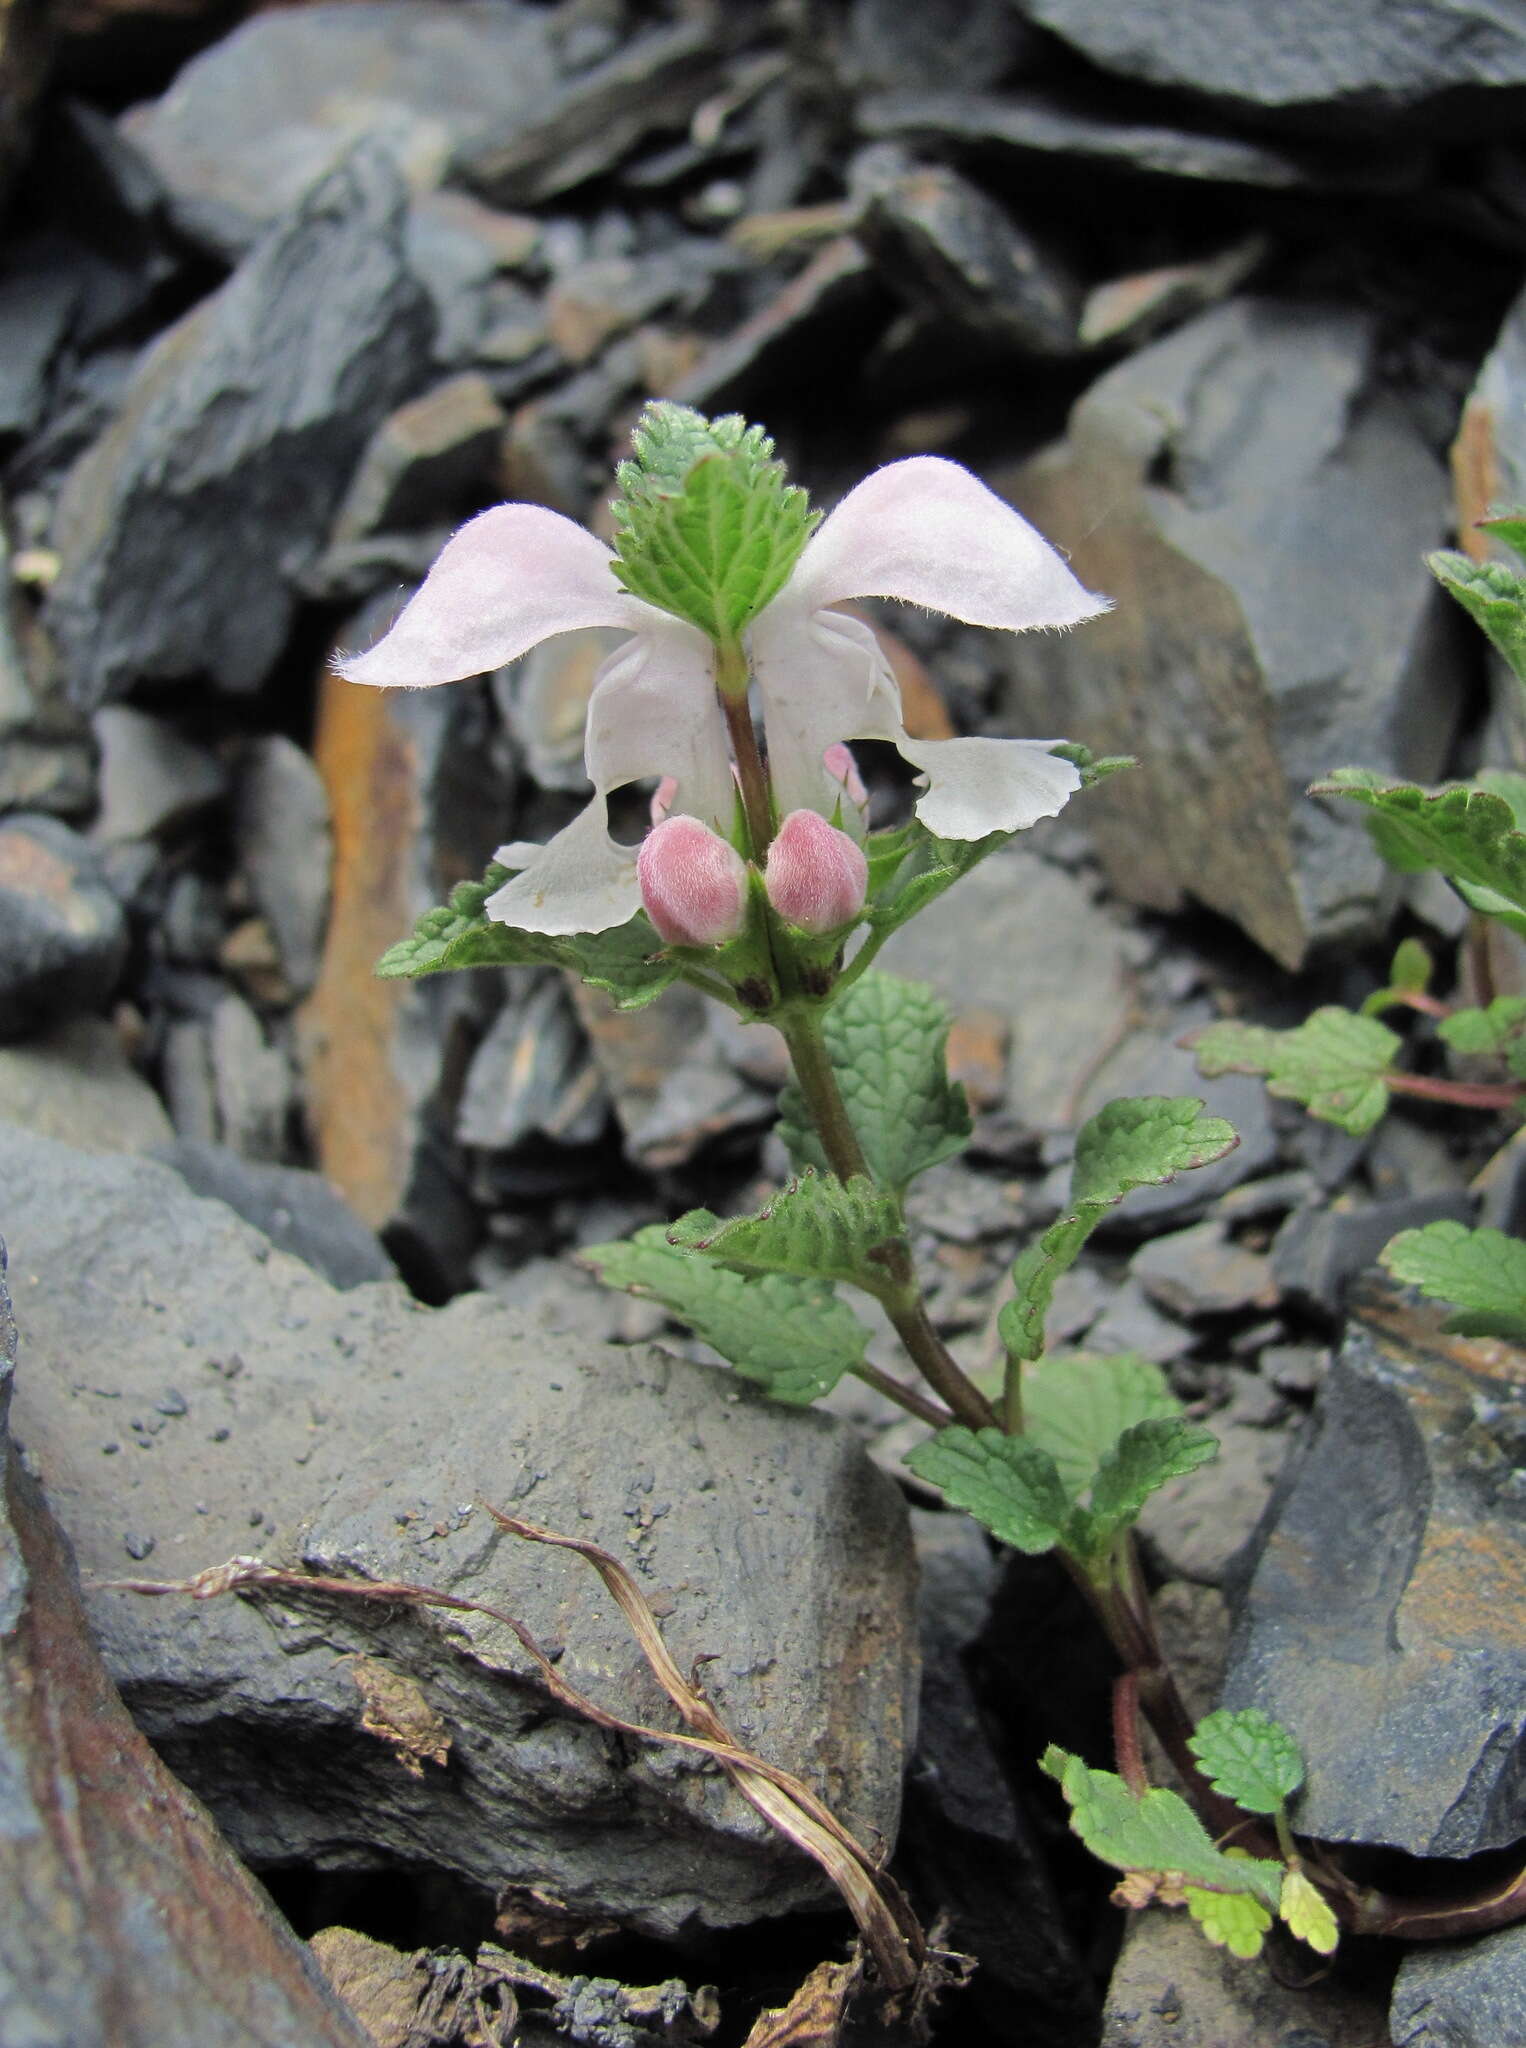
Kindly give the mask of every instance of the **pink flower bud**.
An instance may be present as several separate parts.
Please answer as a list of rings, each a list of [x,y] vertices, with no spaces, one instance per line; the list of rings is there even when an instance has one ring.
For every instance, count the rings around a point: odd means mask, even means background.
[[[637,859],[637,872],[644,907],[660,936],[667,944],[706,947],[723,943],[739,935],[746,919],[747,875],[745,864],[729,843],[695,817],[679,814],[657,823],[643,841]]]
[[[867,810],[868,794],[850,749],[846,743],[838,742],[826,748],[823,758],[825,769],[843,788],[845,795],[861,814]]]
[[[866,857],[856,841],[814,811],[801,809],[787,815],[770,847],[766,868],[766,891],[775,910],[789,923],[813,935],[825,934],[850,921],[864,906],[868,875]]]

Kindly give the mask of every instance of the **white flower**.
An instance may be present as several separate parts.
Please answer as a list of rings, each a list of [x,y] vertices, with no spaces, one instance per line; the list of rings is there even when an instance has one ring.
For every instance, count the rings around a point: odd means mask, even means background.
[[[1057,813],[1081,782],[1075,766],[1048,751],[1055,742],[970,738],[916,742],[902,726],[899,691],[870,629],[832,607],[874,595],[926,606],[970,624],[1010,630],[1069,627],[1106,611],[1109,602],[1086,591],[1042,536],[963,467],[921,455],[878,469],[847,495],[805,546],[785,587],[758,615],[743,637],[762,700],[770,776],[779,816],[805,807],[832,816],[844,793],[839,742],[888,739],[928,780],[917,814],[939,836],[963,840],[1019,829]],[[699,630],[627,594],[614,580],[611,551],[575,523],[543,507],[512,503],[483,512],[455,534],[391,630],[373,650],[337,664],[350,681],[383,686],[431,686],[497,669],[552,635],[589,626],[621,627],[631,635],[600,668],[589,703],[584,759],[596,793],[587,808],[542,848],[514,846],[502,856],[522,869],[487,902],[490,916],[519,928],[557,935],[623,925],[641,905],[635,852],[609,836],[607,798],[635,780],[671,778],[670,808],[729,835],[736,801],[725,723],[714,685],[715,648]]]

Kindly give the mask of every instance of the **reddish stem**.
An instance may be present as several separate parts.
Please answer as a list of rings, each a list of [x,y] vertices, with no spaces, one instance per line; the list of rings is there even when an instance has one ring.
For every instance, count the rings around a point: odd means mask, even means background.
[[[1140,1742],[1138,1684],[1134,1672],[1126,1671],[1115,1678],[1112,1691],[1112,1715],[1115,1755],[1119,1773],[1136,1799],[1141,1798],[1149,1788]]]
[[[1508,1083],[1495,1084],[1470,1082],[1391,1071],[1383,1075],[1384,1084],[1394,1092],[1456,1105],[1487,1110],[1510,1110],[1526,1092],[1520,1084]]]

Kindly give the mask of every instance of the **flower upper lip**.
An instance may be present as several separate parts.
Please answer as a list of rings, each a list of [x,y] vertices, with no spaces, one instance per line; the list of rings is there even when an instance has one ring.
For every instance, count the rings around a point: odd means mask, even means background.
[[[1009,630],[1068,627],[1106,611],[1110,602],[1085,590],[1056,551],[1021,517],[964,468],[940,457],[916,456],[883,467],[852,489],[806,544],[786,585],[753,620],[744,637],[761,698],[776,808],[832,811],[843,791],[822,757],[838,741],[887,739],[930,780],[917,814],[939,836],[966,840],[1020,828],[1057,813],[1081,780],[1073,764],[1047,751],[1055,742],[974,738],[917,742],[902,727],[898,690],[871,630],[831,607],[875,595],[919,604],[971,624]],[[623,925],[640,906],[634,849],[616,845],[607,832],[607,797],[626,782],[673,777],[673,807],[727,834],[732,826],[733,786],[724,720],[714,689],[714,647],[700,630],[622,591],[611,572],[612,552],[576,523],[542,506],[510,503],[481,513],[454,536],[388,634],[369,652],[338,662],[338,673],[362,684],[418,687],[459,680],[503,666],[551,635],[592,626],[620,627],[631,635],[600,668],[589,703],[584,759],[596,794],[586,808],[489,901],[490,915],[525,929],[559,934]]]

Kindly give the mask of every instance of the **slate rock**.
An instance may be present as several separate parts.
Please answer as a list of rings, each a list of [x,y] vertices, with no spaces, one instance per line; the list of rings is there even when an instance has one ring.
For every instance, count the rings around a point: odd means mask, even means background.
[[[108,2039],[119,2048],[360,2048],[369,2039],[219,1836],[204,1807],[174,1779],[130,1721],[90,1636],[69,1549],[7,1431],[18,1345],[0,1245],[0,1784],[0,1883],[11,1909],[0,1919],[0,2037],[29,2048],[60,2048]]]
[[[946,166],[922,163],[890,145],[878,145],[862,153],[850,168],[850,185],[865,207],[857,232],[879,262],[888,284],[918,312],[940,325],[953,325],[994,350],[1047,357],[1075,352],[1081,288],[1064,261],[994,199]]]
[[[68,474],[57,509],[54,538],[63,563],[46,612],[64,654],[74,701],[90,709],[141,681],[209,674],[224,689],[249,692],[263,682],[285,639],[295,611],[294,578],[315,558],[368,434],[386,411],[417,385],[429,347],[427,301],[403,264],[406,189],[383,149],[364,144],[255,250],[228,282],[155,340],[134,371],[117,418]]]
[[[168,836],[216,804],[226,793],[228,777],[211,751],[185,738],[167,721],[131,706],[106,704],[92,719],[92,729],[99,751],[99,806],[91,834],[98,843]]]
[[[752,400],[749,395],[799,375],[804,365],[816,366],[823,335],[831,335],[833,348],[849,351],[873,332],[883,312],[882,293],[875,280],[873,263],[855,238],[842,235],[823,246],[802,269],[727,336],[713,345],[667,394],[678,402],[711,412]]]
[[[366,449],[333,525],[332,544],[339,547],[387,531],[453,521],[475,507],[476,495],[486,486],[506,416],[482,374],[466,371],[397,408],[377,429]]]
[[[617,1612],[584,1562],[498,1533],[482,1500],[614,1548],[655,1603],[679,1664],[707,1654],[705,1687],[738,1736],[808,1778],[862,1838],[894,1841],[903,1755],[915,1710],[914,1565],[900,1492],[829,1417],[772,1408],[732,1376],[644,1348],[624,1352],[561,1339],[482,1294],[428,1312],[385,1282],[339,1294],[218,1204],[198,1200],[156,1162],[99,1159],[7,1131],[0,1160],[31,1367],[14,1420],[90,1578],[121,1576],[131,1535],[168,1577],[254,1550],[323,1572],[404,1578],[505,1607],[560,1656],[558,1671],[615,1710],[670,1728],[674,1720]],[[258,1609],[241,1601],[138,1600],[97,1588],[90,1612],[109,1667],[160,1754],[207,1799],[235,1847],[258,1868],[310,1862],[330,1871],[435,1867],[487,1890],[534,1883],[585,1915],[668,1936],[821,1902],[822,1879],[716,1777],[680,1752],[617,1740],[554,1707],[510,1633],[480,1616],[400,1616],[365,1603]],[[414,1681],[450,1736],[449,1762],[413,1779],[362,1725],[362,1699],[347,1659],[360,1653]]]
[[[1482,530],[1478,523],[1493,513],[1526,505],[1526,293],[1520,294],[1511,305],[1467,397],[1450,454],[1456,497],[1457,546],[1478,561],[1499,561],[1518,571],[1520,559],[1497,537]],[[1526,714],[1521,688],[1509,666],[1490,648],[1488,657],[1492,704],[1491,729],[1485,740],[1484,759],[1504,765],[1526,766]]]
[[[1218,1219],[1210,1220],[1153,1238],[1131,1259],[1130,1272],[1149,1296],[1170,1313],[1187,1319],[1238,1313],[1254,1308],[1275,1307],[1279,1295],[1267,1258],[1232,1239]]]
[[[1421,1856],[1462,1857],[1515,1842],[1526,1830],[1519,1766],[1526,1698],[1526,1520],[1517,1468],[1526,1420],[1518,1350],[1501,1342],[1441,1337],[1439,1312],[1412,1310],[1387,1291],[1367,1297],[1318,1396],[1312,1435],[1271,1509],[1253,1570],[1239,1597],[1225,1696],[1228,1706],[1257,1705],[1287,1724],[1299,1743],[1310,1771],[1294,1824],[1321,1839],[1391,1845]]]
[[[21,1044],[0,1047],[0,1119],[24,1126],[35,1133],[91,1151],[145,1152],[172,1139],[174,1129],[160,1097],[130,1063],[117,1030],[104,1018],[88,1015],[67,1017]]]
[[[1114,1039],[1127,1011],[1127,933],[1084,883],[1025,846],[1014,846],[988,858],[949,893],[936,914],[915,919],[890,939],[879,962],[887,971],[933,984],[958,1015],[970,1007],[998,1012],[1010,1022],[1006,1105],[1033,1129],[1065,1128],[1071,1121],[1070,1096],[1088,1080],[1088,1068]]]
[[[1172,181],[1180,189],[1223,185],[1275,191],[1307,189],[1359,192],[1410,190],[1419,184],[1419,172],[1408,156],[1385,155],[1367,147],[1354,151],[1324,151],[1180,124],[1119,118],[1113,102],[1096,96],[1018,88],[1001,94],[900,90],[868,95],[856,108],[857,125],[866,137],[963,150],[1031,168],[1072,160],[1129,177]]]
[[[1146,1547],[1163,1575],[1220,1587],[1232,1579],[1237,1561],[1256,1530],[1288,1453],[1288,1433],[1209,1415],[1202,1419],[1221,1444],[1217,1459],[1156,1491],[1146,1503],[1137,1527]]]
[[[90,1009],[105,999],[115,987],[126,958],[128,939],[123,907],[105,881],[96,850],[61,821],[44,815],[15,814],[0,821],[0,1040],[15,1040],[70,1012]]]
[[[248,1160],[228,1147],[181,1139],[154,1145],[152,1155],[175,1170],[193,1194],[225,1203],[278,1247],[300,1259],[340,1290],[396,1277],[396,1269],[380,1243],[322,1176],[309,1171]]]
[[[378,980],[375,962],[462,879],[477,878],[509,834],[508,777],[497,747],[485,689],[465,683],[434,691],[377,691],[325,674],[319,686],[314,759],[325,788],[335,838],[332,897],[320,970],[311,994],[297,1013],[296,1046],[316,1164],[389,1248],[417,1289],[436,1300],[462,1285],[480,1229],[452,1128],[468,1055],[498,1007],[502,982],[488,974],[444,975],[420,982]],[[345,644],[366,647],[381,636],[397,604],[391,597],[352,622]]]
[[[1445,1191],[1376,1203],[1349,1197],[1327,1207],[1305,1206],[1293,1212],[1278,1233],[1272,1248],[1272,1270],[1283,1292],[1296,1303],[1333,1321],[1342,1313],[1354,1285],[1374,1265],[1385,1244],[1400,1231],[1444,1219],[1473,1223],[1473,1201],[1466,1191]]]
[[[1393,2048],[1496,2048],[1526,2037],[1526,1928],[1515,1924],[1466,1943],[1421,1944],[1412,1949],[1400,1966],[1390,2007],[1389,2024]]]
[[[476,1049],[462,1089],[455,1129],[462,1144],[488,1151],[508,1151],[536,1131],[560,1143],[585,1144],[597,1139],[611,1110],[603,1074],[593,1057],[563,977],[554,971],[543,976],[516,977],[517,987]]]
[[[378,141],[411,184],[423,190],[439,183],[457,148],[503,139],[540,115],[557,79],[545,11],[516,0],[459,0],[447,9],[426,0],[349,0],[255,15],[184,66],[167,93],[123,116],[123,129],[155,167],[173,196],[179,225],[219,254],[236,257],[249,249],[262,233],[305,204],[313,191],[362,137]]]
[[[1090,288],[1086,295],[1078,327],[1078,340],[1086,347],[1135,347],[1227,298],[1265,259],[1269,245],[1264,237],[1251,236],[1210,257],[1126,274]]]
[[[1383,2009],[1379,1997],[1323,1973],[1316,1981],[1285,1984],[1264,1965],[1242,1963],[1223,1948],[1211,1947],[1186,1911],[1154,1907],[1128,1915],[1123,1949],[1109,1986],[1099,2048],[1370,2048],[1383,2039]]]
[[[1394,888],[1367,835],[1304,796],[1308,783],[1347,763],[1428,781],[1441,769],[1463,683],[1421,555],[1445,535],[1445,478],[1399,401],[1375,385],[1377,333],[1368,316],[1350,309],[1254,297],[1219,307],[1105,374],[1076,405],[1066,441],[997,483],[1069,555],[1082,582],[1115,598],[1117,609],[1071,636],[1029,637],[1012,652],[1002,718],[1008,730],[1065,731],[1103,752],[1135,752],[1142,766],[1093,792],[1085,813],[1114,887],[1129,901],[1164,911],[1192,895],[1234,921],[1285,966],[1298,966],[1312,946],[1375,936],[1385,924]]]
[[[42,811],[76,817],[92,809],[96,792],[94,748],[86,722],[62,698],[44,642],[29,626],[14,589],[13,551],[0,519],[0,811]],[[4,336],[0,332],[0,363],[4,362]]]
[[[305,995],[317,977],[329,905],[332,853],[327,794],[311,756],[282,734],[262,734],[251,741],[239,759],[235,791],[235,840],[238,869],[253,903],[274,933],[283,975],[292,991]]]
[[[41,232],[16,239],[0,268],[0,436],[25,436],[41,423],[48,401],[54,368],[85,290],[75,247],[57,232]]]
[[[4,198],[24,160],[31,140],[33,118],[51,72],[54,38],[53,25],[47,0],[21,0],[21,4],[9,6],[0,18],[0,199]]]
[[[1473,134],[1485,126],[1508,132],[1526,106],[1526,24],[1491,0],[1411,0],[1399,8],[1384,0],[1350,0],[1334,11],[1317,0],[1288,0],[1271,16],[1248,0],[1146,0],[1122,13],[1106,0],[1016,0],[1024,16],[1059,36],[1092,63],[1138,83],[1204,95],[1243,114],[1289,117],[1327,125],[1337,118],[1352,129],[1407,114],[1454,133]]]
[[[1035,40],[1008,0],[930,0],[917,8],[907,8],[901,0],[852,0],[836,68],[852,90],[919,88],[977,92],[995,85],[1030,51]]]

